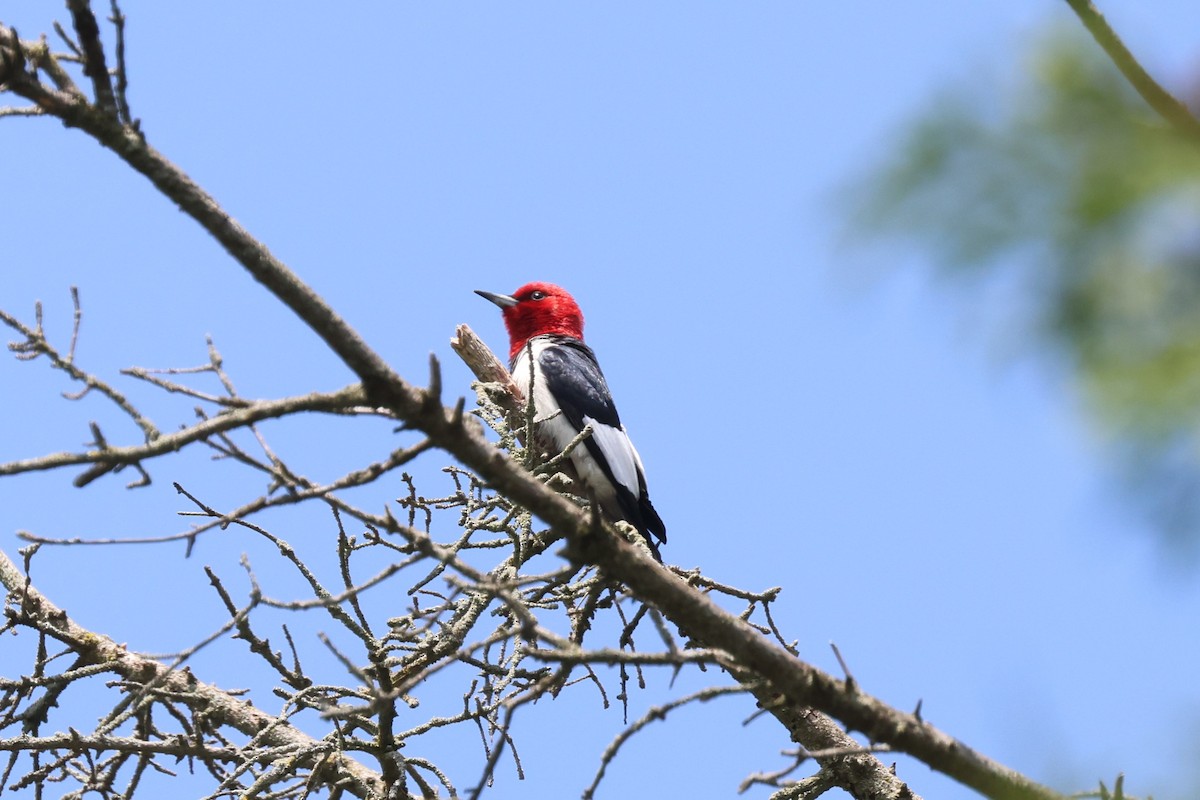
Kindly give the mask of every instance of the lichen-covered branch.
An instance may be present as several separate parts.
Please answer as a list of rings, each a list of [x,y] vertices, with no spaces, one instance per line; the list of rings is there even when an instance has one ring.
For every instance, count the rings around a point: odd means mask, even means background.
[[[299,767],[326,771],[326,780],[344,783],[346,789],[358,797],[380,796],[379,777],[338,749],[333,742],[314,740],[285,721],[198,679],[186,671],[168,669],[157,661],[140,656],[106,636],[79,626],[67,613],[41,594],[4,552],[0,551],[0,582],[7,591],[9,602],[5,612],[5,628],[28,627],[68,648],[75,656],[74,669],[95,666],[124,680],[171,697],[190,714],[202,716],[209,725],[228,726],[256,740],[263,748],[284,748]],[[221,742],[204,739],[204,743],[189,745],[201,754],[196,757],[224,762],[231,755],[228,746]],[[54,735],[43,742],[45,752],[89,750],[88,741],[62,745]],[[276,753],[259,753],[241,748],[237,759],[270,760]],[[146,743],[141,751],[131,746],[122,748],[131,752],[154,753],[165,745]],[[205,730],[203,725],[195,733],[201,737]],[[32,743],[21,749],[32,749]]]

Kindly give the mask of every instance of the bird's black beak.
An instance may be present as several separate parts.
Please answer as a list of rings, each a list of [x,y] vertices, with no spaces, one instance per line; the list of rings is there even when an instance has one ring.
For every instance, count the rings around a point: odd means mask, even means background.
[[[518,303],[517,299],[511,296],[507,295],[493,293],[481,290],[475,290],[475,293],[502,308],[512,307]]]

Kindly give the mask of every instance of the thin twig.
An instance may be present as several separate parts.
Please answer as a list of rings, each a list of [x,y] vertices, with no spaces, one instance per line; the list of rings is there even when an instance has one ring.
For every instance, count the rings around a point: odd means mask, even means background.
[[[125,124],[137,127],[137,123],[132,118],[127,98],[128,82],[128,72],[126,64],[125,31],[126,18],[119,7],[118,0],[110,0],[111,13],[109,20],[114,26],[116,39],[115,52],[117,62],[116,71],[115,102],[119,117]]]
[[[132,464],[175,451],[192,442],[242,427],[254,422],[306,411],[335,412],[340,409],[361,404],[364,394],[360,386],[350,386],[338,392],[327,394],[315,394],[270,401],[261,401],[245,408],[227,412],[172,434],[165,434],[144,445],[123,447],[110,447],[79,453],[64,452],[30,459],[0,464],[0,476],[52,469],[81,464],[96,464],[110,468],[125,464]],[[99,476],[85,472],[75,484],[85,483]]]
[[[1090,0],[1066,0],[1096,41],[1143,99],[1164,119],[1177,129],[1191,137],[1200,139],[1200,120],[1180,101],[1158,83],[1140,64]]]

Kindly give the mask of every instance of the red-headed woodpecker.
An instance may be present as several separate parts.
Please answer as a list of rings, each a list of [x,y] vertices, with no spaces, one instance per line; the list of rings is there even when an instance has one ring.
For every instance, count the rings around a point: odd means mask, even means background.
[[[662,561],[655,540],[666,543],[665,526],[649,499],[642,462],[626,432],[593,351],[583,343],[583,315],[571,295],[556,285],[536,281],[520,287],[512,296],[480,291],[475,292],[500,307],[510,339],[510,373],[527,398],[532,396],[538,437],[560,453],[589,425],[592,433],[569,456],[577,477],[591,491],[607,517],[628,522],[641,533],[656,558]]]

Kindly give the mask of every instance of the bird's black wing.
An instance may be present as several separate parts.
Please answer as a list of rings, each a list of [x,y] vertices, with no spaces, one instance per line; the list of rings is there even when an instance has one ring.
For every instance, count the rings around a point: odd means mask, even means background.
[[[538,364],[549,390],[559,404],[564,415],[577,430],[583,430],[585,416],[600,423],[614,427],[621,427],[620,419],[603,375],[593,353],[589,347],[575,340],[565,339],[542,351],[538,360]]]
[[[584,446],[600,466],[616,491],[623,517],[642,532],[655,550],[651,533],[661,541],[666,541],[665,526],[649,500],[645,479],[639,466],[635,466],[632,476],[625,470],[614,470],[614,464],[638,464],[639,460],[621,424],[619,416],[603,375],[591,349],[578,340],[564,339],[543,350],[538,359],[538,366],[548,389],[558,404],[563,414],[575,430],[581,431],[590,420],[593,424],[593,435],[584,441]]]

